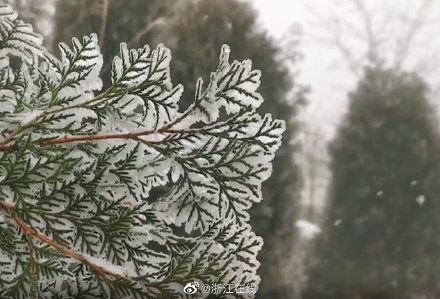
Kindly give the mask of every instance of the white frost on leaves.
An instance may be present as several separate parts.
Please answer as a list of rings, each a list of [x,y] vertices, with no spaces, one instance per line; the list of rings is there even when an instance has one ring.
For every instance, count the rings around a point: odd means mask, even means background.
[[[31,27],[21,22],[9,7],[0,5],[0,31],[9,33],[10,41],[4,42],[0,57],[0,84],[14,82],[13,87],[0,89],[0,134],[6,136],[24,125],[28,127],[29,138],[13,140],[21,151],[0,152],[0,196],[13,205],[19,200],[28,207],[29,222],[37,231],[47,231],[100,267],[119,275],[132,277],[143,276],[153,283],[161,280],[173,271],[178,271],[184,282],[192,264],[197,262],[200,278],[219,269],[223,282],[259,282],[257,254],[264,241],[253,233],[249,224],[249,210],[254,203],[262,200],[261,185],[271,174],[274,155],[280,146],[285,123],[268,114],[261,116],[257,110],[263,100],[257,90],[260,84],[260,71],[253,69],[249,60],[229,62],[230,47],[222,46],[219,64],[205,85],[199,78],[194,102],[188,109],[180,112],[178,103],[183,93],[183,86],[172,84],[170,76],[171,52],[165,47],[130,49],[122,42],[119,56],[114,58],[111,73],[111,87],[103,92],[100,76],[103,60],[95,33],[72,41],[72,45],[60,43],[60,59],[41,48],[41,37],[32,33]],[[54,257],[54,264],[70,273],[56,278],[41,278],[41,286],[72,285],[71,292],[76,293],[82,285],[100,290],[86,272],[73,279],[73,262],[65,258]],[[53,138],[88,138],[92,135],[110,135],[114,137],[92,142],[77,142],[31,148],[27,142],[41,145]],[[301,219],[295,225],[305,239],[311,239],[320,232],[320,227]],[[9,55],[18,55],[25,62],[20,69],[9,65]],[[17,261],[3,267],[10,273],[10,282],[22,272],[10,270]],[[111,291],[108,286],[104,286],[101,293],[92,293],[98,297],[104,294],[108,297]],[[181,293],[182,287],[177,282],[165,286]],[[21,251],[26,252],[26,244],[17,239]],[[180,260],[188,262],[180,268],[173,269]],[[0,261],[8,259],[0,249]],[[18,41],[17,36],[23,37],[27,42]],[[219,278],[214,275],[210,280],[215,281]]]
[[[17,121],[21,123],[23,122],[27,122],[26,115],[31,115],[36,112],[32,111],[24,112],[20,110],[21,116],[16,116],[20,100],[30,98],[35,93],[36,87],[32,80],[29,68],[26,64],[22,64],[20,68],[13,69],[10,65],[9,58],[10,57],[6,56],[0,58],[0,85],[2,88],[0,91],[0,122],[11,122]],[[19,118],[24,116],[25,119],[19,120]]]
[[[18,114],[16,114],[20,120],[22,126],[26,125],[34,121],[43,114],[43,111],[39,110],[34,110],[29,112]]]
[[[175,119],[178,112],[178,102],[183,92],[183,88],[180,84],[174,87],[171,82],[169,66],[171,58],[170,50],[160,44],[152,52],[148,46],[138,49],[129,49],[125,43],[122,43],[120,49],[120,56],[114,57],[112,68],[112,80],[114,92],[124,90],[124,95],[120,98],[115,98],[112,107],[119,110],[117,117],[127,120],[132,123],[130,130],[136,130],[136,128],[147,130],[156,129]],[[134,112],[137,110],[141,112]]]
[[[21,20],[17,18],[17,13],[9,6],[0,4],[0,42],[2,42],[2,46],[0,49],[0,58],[9,54],[17,55],[30,64],[33,59],[34,55],[40,55],[43,51],[42,47],[41,47],[43,39],[41,35],[34,33],[31,25],[25,23]]]
[[[34,111],[15,113],[6,113],[6,115],[1,119],[0,124],[0,130],[4,129],[1,127],[9,127],[12,129],[14,129],[20,126],[25,126],[34,121],[39,117],[42,115],[43,111],[39,110],[32,110]]]
[[[107,260],[100,258],[91,256],[87,254],[83,254],[84,258],[85,258],[90,262],[104,269],[109,272],[113,273],[117,275],[124,276],[126,275],[126,270],[121,266],[116,265],[112,263]]]
[[[301,238],[305,239],[306,240],[311,240],[315,238],[316,236],[322,232],[321,228],[317,225],[307,220],[302,219],[295,221],[295,226],[298,230]]]
[[[200,105],[194,105],[194,110],[190,118],[195,122],[200,121],[207,123],[217,120],[219,116],[219,111],[222,106],[228,114],[236,113],[241,109],[257,109],[263,101],[262,97],[257,91],[260,84],[260,80],[261,74],[259,70],[252,70],[252,64],[250,60],[246,60],[242,62],[237,61],[229,62],[229,57],[230,49],[228,45],[223,45],[220,56],[220,62],[217,68],[216,72],[211,73],[210,81],[205,91],[201,92],[203,86],[203,82],[201,78],[197,81],[197,92],[196,97],[199,101]]]

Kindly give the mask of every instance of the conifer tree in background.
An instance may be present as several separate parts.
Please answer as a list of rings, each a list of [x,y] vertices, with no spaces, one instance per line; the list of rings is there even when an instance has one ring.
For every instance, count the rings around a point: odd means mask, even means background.
[[[329,212],[322,241],[318,244],[318,262],[312,270],[309,285],[311,293],[305,298],[352,298],[358,294],[363,298],[406,298],[404,294],[439,295],[440,270],[439,241],[440,230],[439,165],[439,139],[432,109],[426,98],[426,86],[416,75],[377,68],[367,69],[355,92],[350,95],[349,111],[331,148],[333,178],[331,187]]]
[[[131,47],[140,47],[146,44],[151,44],[152,37],[157,31],[160,26],[167,22],[172,15],[175,7],[179,5],[180,0],[130,0],[126,1],[112,0],[57,0],[56,7],[54,36],[53,39],[54,44],[52,48],[56,48],[59,42],[69,42],[72,36],[78,35],[82,36],[94,31],[98,34],[100,46],[104,59],[103,72],[104,86],[108,85],[111,69],[111,61],[114,56],[118,54],[120,41],[124,41]]]
[[[103,90],[99,75],[103,60],[95,33],[72,41],[72,45],[59,44],[60,59],[43,48],[41,36],[33,32],[31,26],[21,21],[9,6],[0,5],[0,278],[0,298],[181,298],[185,284],[210,284],[246,285],[248,296],[252,296],[259,282],[257,254],[263,241],[251,231],[248,211],[253,203],[261,200],[261,182],[270,176],[275,151],[279,148],[285,124],[267,114],[261,117],[257,111],[263,100],[257,89],[260,84],[260,72],[253,69],[250,60],[229,62],[229,46],[222,46],[219,63],[206,82],[198,78],[192,104],[179,112],[179,102],[183,89],[181,85],[173,85],[170,79],[170,51],[162,45],[150,50],[148,46],[132,50],[123,42],[111,66],[111,81],[108,88]],[[169,192],[153,199],[149,198],[150,189],[164,185],[169,186]]]
[[[260,91],[265,100],[261,107],[262,111],[271,113],[275,116],[288,121],[283,140],[291,140],[297,132],[297,125],[294,118],[298,105],[304,101],[303,88],[294,82],[287,69],[280,60],[280,51],[264,31],[258,29],[255,10],[243,1],[229,0],[149,1],[137,0],[124,1],[108,0],[108,17],[113,21],[107,22],[106,29],[102,31],[102,1],[81,1],[59,0],[56,19],[58,31],[54,41],[68,41],[72,32],[106,32],[101,41],[108,58],[112,57],[117,49],[120,40],[130,41],[135,47],[145,43],[152,44],[164,43],[171,48],[173,56],[171,63],[171,77],[177,82],[182,83],[187,93],[192,94],[196,87],[194,83],[199,75],[207,79],[213,65],[217,59],[217,49],[224,43],[229,44],[235,59],[251,58],[254,66],[264,73],[261,84]],[[295,215],[295,207],[299,194],[299,173],[293,159],[296,149],[288,142],[284,142],[274,161],[274,173],[263,187],[264,202],[252,209],[253,228],[266,240],[260,255],[262,263],[259,272],[262,278],[262,283],[258,294],[263,298],[270,296],[290,298],[292,292],[293,271],[288,266],[293,255],[291,251],[294,240],[293,226]],[[88,21],[76,18],[79,11],[86,13],[92,11],[94,16],[85,17]],[[181,100],[184,108],[191,104],[191,98],[187,96]],[[292,47],[289,54],[293,56],[298,50]],[[288,93],[293,89],[298,90],[293,94]],[[108,60],[103,65],[110,65]],[[93,29],[87,28],[91,24]]]

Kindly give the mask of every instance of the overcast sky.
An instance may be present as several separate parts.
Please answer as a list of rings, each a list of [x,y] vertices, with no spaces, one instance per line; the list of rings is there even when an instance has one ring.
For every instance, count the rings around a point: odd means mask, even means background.
[[[301,24],[303,32],[301,47],[301,51],[304,55],[304,60],[300,65],[301,80],[312,88],[312,92],[309,97],[310,102],[306,116],[309,120],[314,119],[319,119],[320,127],[326,137],[331,138],[334,132],[335,126],[345,110],[346,104],[346,97],[344,96],[352,86],[353,83],[349,76],[344,76],[344,72],[332,72],[331,68],[337,52],[332,49],[326,49],[322,44],[317,42],[315,36],[316,28],[312,28],[312,19],[308,9],[301,0],[250,0],[260,13],[260,22],[276,39],[281,39],[291,26],[295,23]],[[322,10],[325,6],[332,7],[332,1],[320,1],[320,7]]]
[[[340,19],[358,27],[359,32],[364,30],[362,18],[353,6],[353,1],[345,0],[250,0],[260,13],[260,23],[276,38],[280,40],[293,23],[301,24],[303,33],[300,51],[304,54],[304,61],[300,64],[301,74],[301,80],[312,88],[312,92],[309,96],[310,103],[305,117],[312,123],[319,123],[321,129],[327,138],[331,138],[338,123],[346,109],[347,99],[347,93],[354,88],[358,78],[350,72],[346,66],[341,54],[334,47],[324,43],[321,39],[327,33],[324,27],[317,22],[312,10],[324,16],[338,15]],[[429,2],[429,0],[362,0],[372,16],[373,29],[378,37],[384,42],[380,54],[392,61],[394,52],[399,51],[396,37],[405,36],[406,24],[416,17],[421,3]],[[440,36],[440,1],[432,0],[431,5],[423,15],[423,24],[417,33],[404,69],[409,70],[417,70],[418,64],[422,65],[418,73],[422,75],[433,88],[440,86],[438,78],[440,47],[440,39],[435,37]],[[355,53],[362,53],[365,49],[365,40],[350,40],[348,32],[342,31],[342,39],[351,49]],[[438,105],[439,100],[433,103]]]
[[[261,19],[274,36],[280,37],[288,28],[294,21],[305,17],[304,8],[300,1],[290,0],[252,0],[255,7],[259,10]]]

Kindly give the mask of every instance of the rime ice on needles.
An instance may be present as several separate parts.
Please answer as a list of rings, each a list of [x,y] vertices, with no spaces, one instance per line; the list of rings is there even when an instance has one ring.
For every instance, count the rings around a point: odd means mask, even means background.
[[[285,122],[273,119],[270,115],[260,116],[256,111],[263,100],[258,92],[260,72],[252,69],[251,61],[229,63],[229,47],[223,46],[219,64],[205,85],[199,78],[193,104],[185,111],[179,111],[178,103],[183,91],[183,86],[171,84],[169,68],[171,53],[166,47],[130,49],[122,42],[120,55],[113,60],[111,87],[103,92],[99,73],[103,63],[96,35],[73,39],[71,45],[59,44],[60,60],[41,47],[42,39],[7,6],[0,6],[0,238],[0,298],[28,298],[34,296],[45,298],[99,297],[118,298],[180,297],[184,285],[189,281],[209,283],[259,283],[257,254],[263,241],[250,230],[248,209],[261,199],[261,183],[271,174],[271,161],[280,144]],[[164,192],[152,196],[151,190],[160,186]]]

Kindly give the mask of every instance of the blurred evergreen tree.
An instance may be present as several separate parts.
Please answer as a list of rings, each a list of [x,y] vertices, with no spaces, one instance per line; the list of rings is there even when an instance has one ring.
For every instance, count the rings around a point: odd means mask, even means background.
[[[181,0],[126,0],[122,1],[118,0],[57,0],[54,36],[53,41],[55,45],[61,42],[70,42],[71,36],[82,36],[93,32],[98,34],[101,50],[104,56],[103,77],[106,86],[109,86],[111,64],[113,57],[119,54],[119,46],[121,41],[125,42],[132,48],[141,46],[151,43],[151,37],[160,26],[167,22],[173,11],[173,7],[178,4]]]
[[[330,205],[322,239],[318,243],[318,263],[311,269],[309,286],[311,291],[305,298],[402,298],[411,293],[428,295],[439,294],[439,272],[440,268],[439,243],[440,224],[439,171],[439,137],[436,131],[433,110],[427,101],[425,85],[417,75],[370,67],[365,73],[355,92],[350,95],[349,111],[331,148],[333,178],[330,193]]]
[[[104,58],[111,57],[117,53],[120,39],[127,41],[131,47],[138,47],[144,44],[154,46],[160,42],[172,49],[171,74],[173,81],[185,85],[186,105],[191,102],[197,76],[203,75],[206,83],[213,66],[217,64],[221,44],[228,44],[231,48],[234,60],[251,59],[255,68],[262,70],[262,83],[259,89],[265,100],[261,112],[270,112],[273,116],[287,121],[287,129],[283,137],[285,141],[278,152],[273,165],[273,175],[264,185],[263,202],[255,206],[251,212],[251,221],[256,233],[263,237],[265,244],[259,256],[262,265],[259,271],[262,281],[258,295],[262,298],[292,298],[293,271],[289,268],[293,254],[291,250],[294,242],[295,207],[299,196],[299,172],[292,155],[298,150],[289,142],[296,134],[298,125],[295,121],[295,114],[298,106],[304,103],[306,89],[297,84],[282,61],[280,50],[266,32],[258,28],[256,11],[246,2],[234,0],[193,0],[183,1],[135,0],[125,1],[109,0],[106,8],[102,1],[79,0],[75,1],[59,0],[56,19],[56,42],[63,41],[74,34],[93,32],[101,33]],[[289,57],[299,57],[297,48],[291,48]],[[111,61],[104,61],[104,72],[108,73]]]

